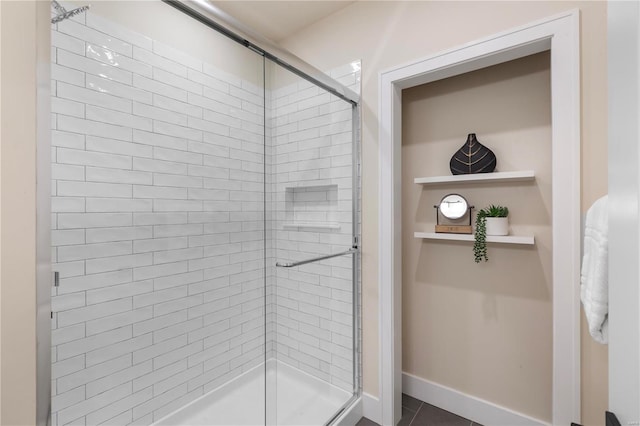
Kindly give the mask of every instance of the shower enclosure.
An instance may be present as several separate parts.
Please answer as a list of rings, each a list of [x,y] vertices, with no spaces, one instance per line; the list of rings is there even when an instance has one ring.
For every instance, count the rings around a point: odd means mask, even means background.
[[[358,107],[359,63],[347,64],[330,72],[335,79],[307,72],[311,69],[249,40],[211,20],[205,10],[175,2],[96,2],[90,10],[52,25],[52,255],[57,278],[52,291],[52,424],[268,425],[322,425],[334,422],[359,397],[359,111]]]

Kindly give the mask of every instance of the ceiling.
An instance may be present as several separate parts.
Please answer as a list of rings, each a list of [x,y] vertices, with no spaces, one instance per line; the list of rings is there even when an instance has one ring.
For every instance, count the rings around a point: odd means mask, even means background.
[[[354,3],[354,1],[333,0],[323,1],[312,0],[282,1],[265,0],[261,1],[228,0],[226,1],[211,1],[214,5],[233,17],[257,33],[273,41],[277,42],[294,34],[304,28]]]

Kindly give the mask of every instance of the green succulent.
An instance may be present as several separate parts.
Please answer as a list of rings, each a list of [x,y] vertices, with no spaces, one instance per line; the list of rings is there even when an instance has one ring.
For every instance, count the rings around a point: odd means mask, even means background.
[[[474,259],[476,263],[480,263],[483,260],[488,262],[486,240],[486,217],[507,217],[509,213],[508,207],[491,205],[490,206],[482,209],[477,212],[476,219],[476,226],[474,244],[473,248],[474,254]]]
[[[478,212],[478,215],[485,217],[507,217],[509,213],[508,208],[503,206],[490,205],[490,206],[483,209]]]

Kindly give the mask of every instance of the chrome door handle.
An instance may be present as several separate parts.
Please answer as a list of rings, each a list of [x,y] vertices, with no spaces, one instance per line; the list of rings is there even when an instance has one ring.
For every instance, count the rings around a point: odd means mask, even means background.
[[[349,254],[353,254],[359,252],[359,248],[354,247],[342,252],[320,256],[313,258],[301,261],[293,262],[287,262],[283,263],[279,262],[276,263],[276,267],[280,267],[289,268],[306,264],[327,259],[340,256]]]

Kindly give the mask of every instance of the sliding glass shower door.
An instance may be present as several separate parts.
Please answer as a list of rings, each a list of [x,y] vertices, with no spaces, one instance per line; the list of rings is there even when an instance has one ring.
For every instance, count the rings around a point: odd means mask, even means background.
[[[357,358],[358,243],[357,148],[354,132],[357,110],[354,105],[276,64],[267,63],[270,100],[267,107],[268,127],[268,226],[268,268],[270,300],[269,325],[271,342],[267,373],[268,393],[275,395],[276,403],[267,405],[267,420],[279,425],[322,425],[332,420],[358,391]],[[359,67],[348,66],[335,71],[345,82],[356,85]]]
[[[265,300],[264,169],[265,165],[264,98],[264,58],[162,2],[105,2],[86,13],[52,26],[53,57],[52,138],[52,232],[54,267],[61,278],[52,295],[52,424],[195,424],[264,424]],[[141,20],[132,27],[108,17],[140,15]],[[207,394],[205,407],[179,410]],[[251,382],[243,396],[233,394],[240,381]],[[252,410],[242,410],[240,400],[251,396]],[[151,16],[165,22],[161,30],[151,21]]]
[[[52,288],[52,424],[256,425],[321,425],[330,423],[359,392],[358,341],[358,247],[357,105],[322,88],[301,72],[272,62],[267,52],[249,48],[178,3],[148,2],[97,2],[90,11],[52,25],[52,256],[60,284]],[[332,73],[346,85],[356,84],[359,68],[347,65]]]

